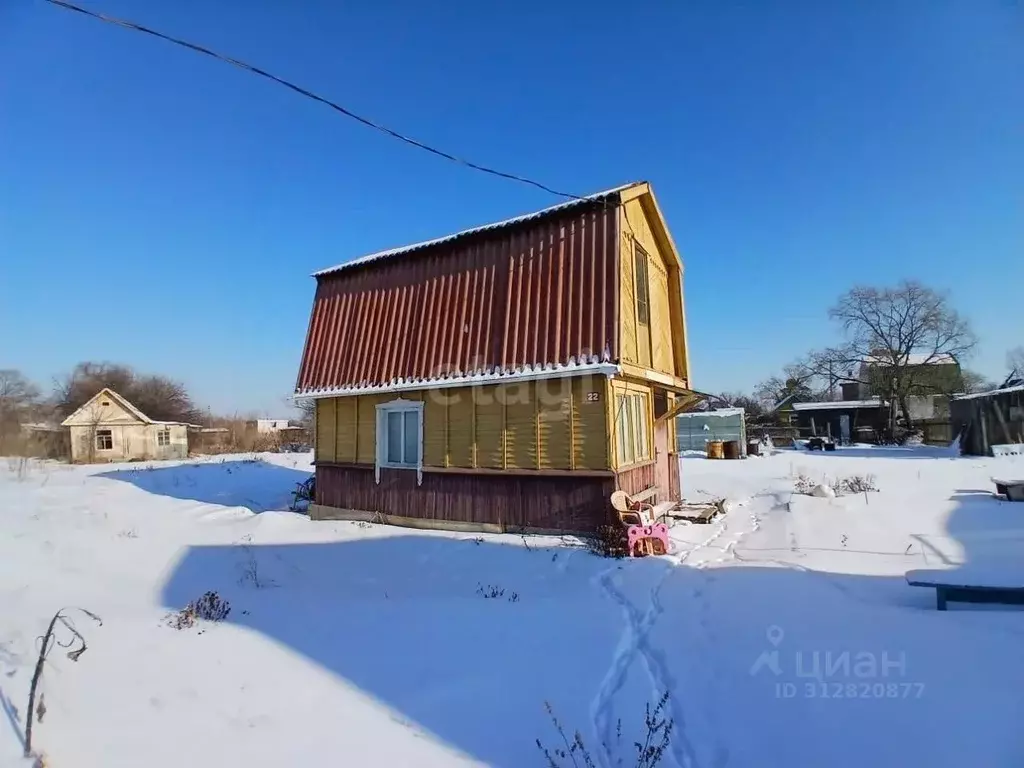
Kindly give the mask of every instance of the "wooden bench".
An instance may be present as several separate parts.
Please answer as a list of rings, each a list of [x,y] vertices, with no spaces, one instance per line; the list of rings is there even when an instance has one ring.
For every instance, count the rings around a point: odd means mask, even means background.
[[[913,570],[906,573],[907,585],[936,588],[937,609],[943,611],[947,609],[947,602],[991,603],[1024,605],[1024,567],[1015,563],[1008,563],[1001,567],[964,566],[958,569],[940,570]]]
[[[629,497],[631,502],[636,503],[640,503],[647,502],[659,494],[659,488],[656,486],[652,486]]]

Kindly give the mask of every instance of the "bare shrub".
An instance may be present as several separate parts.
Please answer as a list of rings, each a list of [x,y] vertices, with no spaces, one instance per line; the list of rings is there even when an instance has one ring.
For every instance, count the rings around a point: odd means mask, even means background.
[[[600,557],[623,558],[628,554],[628,542],[625,528],[620,524],[607,524],[599,527],[595,535],[585,539],[585,545],[588,551]]]
[[[216,592],[208,591],[199,599],[189,602],[186,607],[171,615],[168,620],[168,624],[172,627],[179,630],[194,627],[199,620],[219,622],[227,618],[231,609],[229,603],[221,598]]]
[[[497,586],[489,585],[486,588],[482,585],[478,585],[477,593],[486,599],[495,599],[504,596],[505,590]]]
[[[810,495],[811,491],[819,484],[807,476],[801,473],[796,478],[794,481],[794,492],[799,494]]]
[[[871,492],[876,492],[879,490],[876,484],[874,475],[854,475],[837,480],[832,486],[837,495],[847,495]]]
[[[24,456],[7,457],[8,469],[18,482],[22,482],[28,477],[31,467],[30,460]]]
[[[209,420],[212,428],[219,430],[215,432],[196,433],[195,446],[195,453],[206,455],[219,455],[232,453],[282,452],[284,440],[280,432],[259,432],[253,419],[246,419],[238,417],[214,417]]]
[[[832,490],[837,497],[878,491],[874,475],[853,475],[844,478],[840,477],[830,481],[825,477],[819,482],[801,473],[794,479],[794,492],[803,495],[814,495],[814,490],[822,485]]]
[[[660,764],[671,743],[674,721],[664,714],[670,695],[666,690],[652,709],[650,703],[646,703],[644,720],[645,732],[642,738],[633,742],[635,754],[629,764],[634,768],[653,768]],[[589,751],[579,731],[575,731],[571,740],[549,702],[545,702],[545,707],[562,742],[562,746],[547,748],[538,737],[535,742],[545,759],[548,768],[567,768],[570,764],[576,768],[596,768],[597,762]],[[620,751],[622,743],[622,723],[619,719],[616,730],[616,751]],[[614,765],[625,766],[624,759],[621,755]],[[604,749],[610,752],[610,745],[603,744]]]
[[[251,546],[244,545],[243,549],[246,555],[246,559],[242,566],[242,573],[239,579],[239,584],[243,586],[249,585],[257,589],[261,589],[276,586],[276,583],[261,573],[258,560]],[[246,540],[251,541],[251,537],[247,535]]]
[[[42,692],[37,707],[35,700],[38,687],[48,657],[55,644],[67,650],[66,657],[76,663],[88,648],[84,636],[78,631],[72,618],[72,613],[77,612],[91,619],[99,626],[104,625],[100,617],[86,609],[78,607],[64,607],[54,614],[44,635],[39,639],[41,643],[35,669],[31,680],[26,715],[26,723],[23,741],[23,757],[32,759],[33,715],[42,723],[46,710]],[[58,622],[69,636],[65,639],[58,638]],[[34,764],[39,765],[42,758],[38,756]]]

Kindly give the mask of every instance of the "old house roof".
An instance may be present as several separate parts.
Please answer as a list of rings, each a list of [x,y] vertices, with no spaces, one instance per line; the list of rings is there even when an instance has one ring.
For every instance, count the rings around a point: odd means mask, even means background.
[[[199,426],[173,421],[159,421],[150,418],[134,405],[129,400],[110,388],[103,388],[66,418],[60,426],[71,426],[77,421],[77,417],[84,412],[102,397],[113,401],[141,423],[147,424],[172,426],[181,424],[194,427]]]
[[[579,374],[610,375],[618,373],[619,248],[619,208],[625,199],[638,199],[667,253],[679,258],[648,184],[638,181],[530,213],[415,244],[374,253],[316,273],[317,288],[295,391],[297,396],[329,396],[527,380]]]
[[[76,421],[78,416],[82,414],[98,400],[105,398],[115,402],[132,416],[142,423],[153,423],[151,419],[143,413],[125,398],[110,388],[103,388],[66,418],[62,423],[62,426],[70,426]]]

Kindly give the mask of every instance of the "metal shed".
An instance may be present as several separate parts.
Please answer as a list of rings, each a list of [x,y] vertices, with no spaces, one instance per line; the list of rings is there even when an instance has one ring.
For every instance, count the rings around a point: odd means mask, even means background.
[[[746,454],[746,439],[745,410],[741,408],[723,408],[709,411],[684,413],[677,417],[677,447],[680,452],[689,450],[705,452],[708,440],[732,441],[739,441],[742,456]]]

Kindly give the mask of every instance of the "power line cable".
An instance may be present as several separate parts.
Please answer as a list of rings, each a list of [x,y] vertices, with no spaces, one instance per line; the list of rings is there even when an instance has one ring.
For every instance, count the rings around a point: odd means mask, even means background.
[[[303,87],[260,68],[192,42],[174,37],[134,22],[93,11],[65,0],[45,0],[51,4],[111,24],[146,34],[224,62],[272,81],[290,90],[324,105],[370,128],[417,148],[450,161],[487,174],[532,186],[551,194],[573,200],[586,201],[589,197],[557,190],[533,179],[487,167],[459,157],[421,142],[350,110]],[[635,240],[636,236],[627,217],[624,213],[622,218]],[[606,210],[610,207],[607,200],[602,200],[602,205]]]
[[[586,200],[584,196],[557,190],[547,185],[529,178],[487,167],[441,150],[410,137],[350,110],[305,88],[260,68],[194,43],[174,37],[133,22],[92,11],[64,0],[45,0],[50,4],[83,14],[95,19],[153,36],[171,43],[214,58],[270,80],[301,95],[321,103],[366,126],[405,143],[445,159],[484,173],[529,185],[554,195],[575,200]]]

